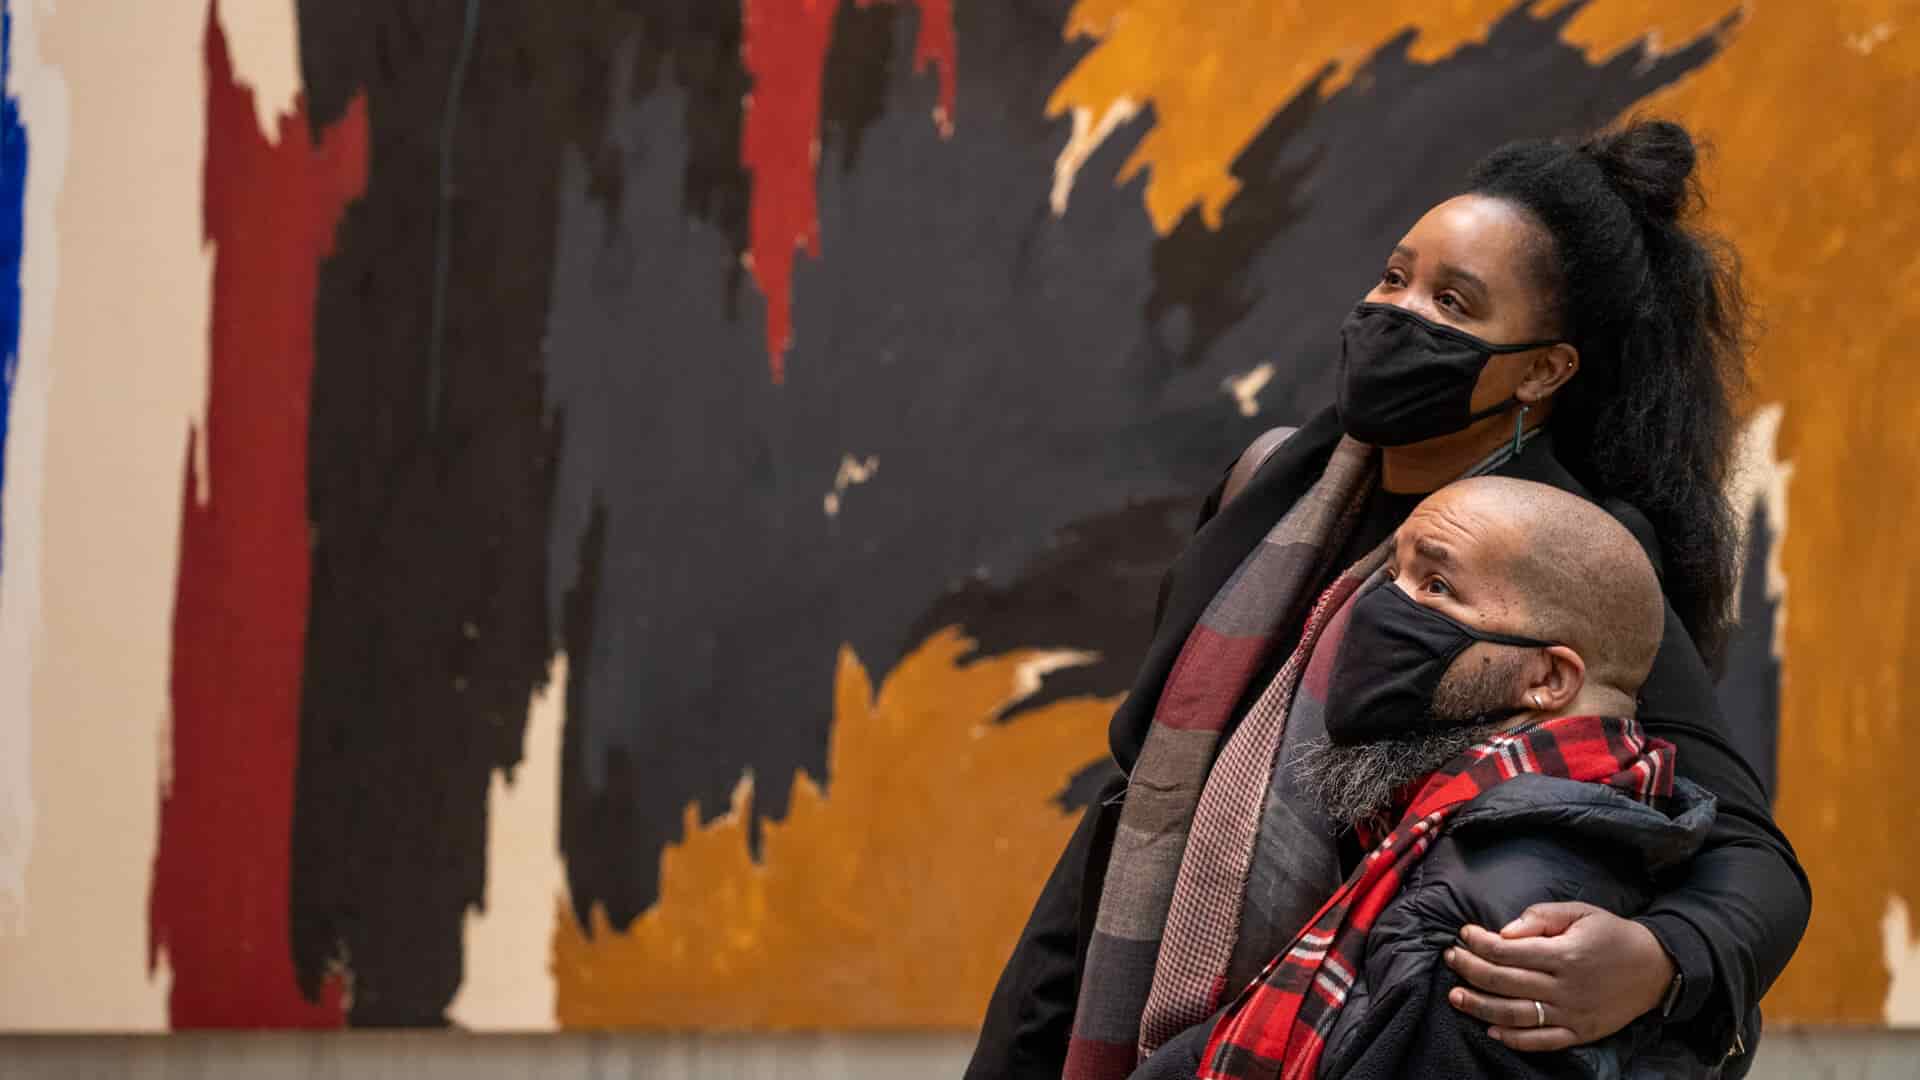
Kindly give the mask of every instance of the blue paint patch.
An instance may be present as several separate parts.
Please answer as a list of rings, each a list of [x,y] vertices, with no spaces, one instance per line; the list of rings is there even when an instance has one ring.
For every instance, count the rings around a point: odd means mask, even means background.
[[[8,0],[0,0],[0,493],[4,492],[11,400],[18,373],[20,327],[24,200],[27,174],[28,144],[17,97],[4,91],[11,73],[11,45],[12,17]]]

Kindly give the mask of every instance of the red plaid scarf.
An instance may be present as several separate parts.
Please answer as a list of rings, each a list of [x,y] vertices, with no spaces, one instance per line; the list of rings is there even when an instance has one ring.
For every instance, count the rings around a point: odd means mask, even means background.
[[[1303,1080],[1315,1078],[1327,1037],[1363,963],[1368,932],[1454,812],[1497,785],[1527,772],[1607,785],[1645,802],[1671,794],[1674,780],[1674,748],[1667,742],[1647,737],[1632,719],[1572,717],[1547,721],[1491,737],[1431,776],[1420,788],[1395,829],[1369,853],[1358,868],[1293,941],[1242,994],[1213,1030],[1198,1075],[1203,1080],[1250,1080],[1270,1077]]]

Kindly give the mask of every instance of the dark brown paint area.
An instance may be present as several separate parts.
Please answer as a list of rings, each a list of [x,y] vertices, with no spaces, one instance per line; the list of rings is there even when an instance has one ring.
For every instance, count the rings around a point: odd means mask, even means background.
[[[744,78],[737,62],[739,20],[720,5],[515,4],[465,3],[329,3],[300,4],[302,63],[318,129],[363,90],[369,102],[372,173],[365,196],[347,215],[319,286],[311,432],[312,603],[306,649],[293,845],[293,950],[304,990],[311,996],[334,964],[350,970],[354,1025],[438,1025],[461,977],[461,915],[482,898],[488,775],[518,761],[529,694],[544,678],[553,647],[544,588],[556,434],[546,405],[542,361],[554,244],[554,209],[562,148],[601,146],[616,48],[645,80],[691,86],[695,99],[737,102]],[[687,140],[671,197],[686,215],[739,236],[747,194],[722,110],[705,109],[724,123]],[[629,192],[610,159],[588,157],[590,183],[612,204]]]

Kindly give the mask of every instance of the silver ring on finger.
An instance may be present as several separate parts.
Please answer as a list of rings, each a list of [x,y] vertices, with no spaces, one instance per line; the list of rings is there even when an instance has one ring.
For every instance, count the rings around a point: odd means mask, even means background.
[[[1535,1027],[1544,1027],[1547,1023],[1546,1013],[1543,1003],[1538,1000],[1532,1000],[1536,1014],[1536,1022]]]

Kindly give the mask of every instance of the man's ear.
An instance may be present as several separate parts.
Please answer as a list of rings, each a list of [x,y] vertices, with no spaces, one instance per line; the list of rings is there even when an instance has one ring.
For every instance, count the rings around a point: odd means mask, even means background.
[[[1579,654],[1565,645],[1554,645],[1543,650],[1544,665],[1535,665],[1531,670],[1532,681],[1524,690],[1523,697],[1534,710],[1551,716],[1560,714],[1580,697],[1585,681],[1585,665]]]
[[[1523,404],[1535,404],[1551,396],[1576,374],[1580,366],[1579,351],[1572,344],[1560,343],[1542,350],[1536,355],[1514,392],[1516,398]]]

